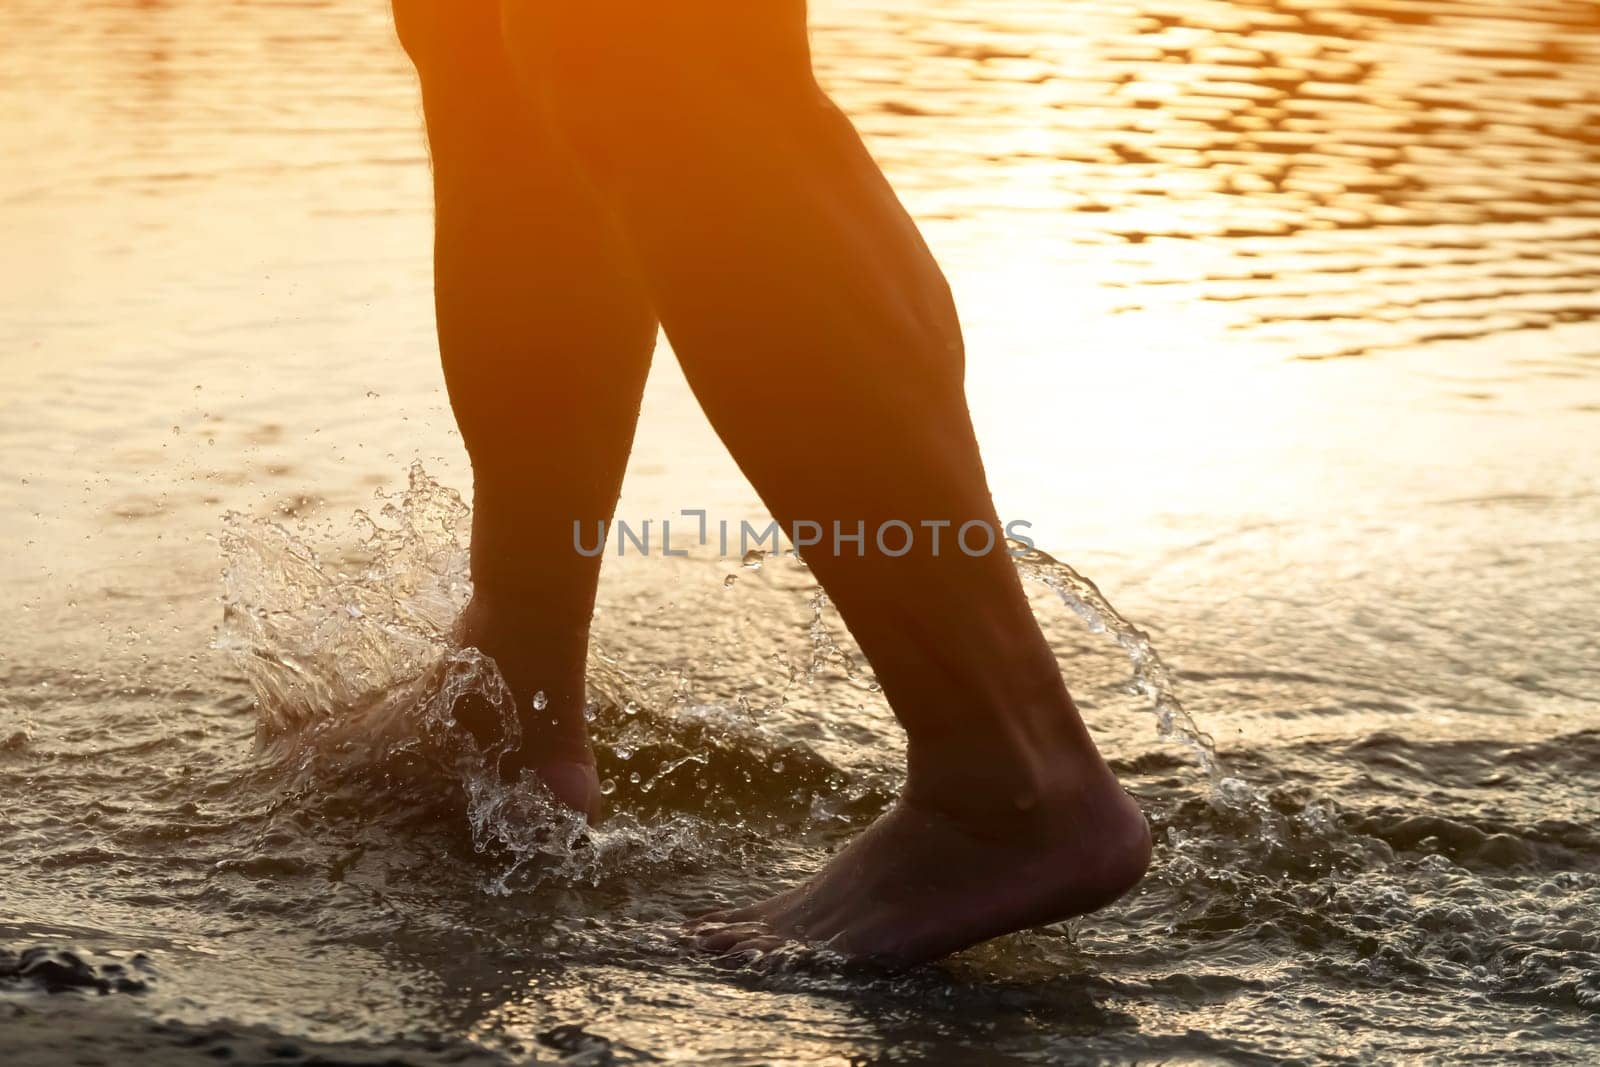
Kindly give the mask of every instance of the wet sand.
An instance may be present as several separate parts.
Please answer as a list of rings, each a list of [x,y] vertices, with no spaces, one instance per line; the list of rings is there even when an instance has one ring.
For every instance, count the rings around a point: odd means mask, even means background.
[[[145,1013],[78,1001],[20,1002],[0,1003],[0,1021],[12,1062],[43,1065],[119,1064],[186,1067],[219,1063],[280,1064],[289,1067],[379,1067],[453,1065],[485,1067],[526,1060],[519,1049],[497,1054],[464,1042],[443,1040],[434,1042],[330,1043],[287,1037],[267,1029],[225,1024],[202,1026],[150,1019]],[[607,1062],[601,1055],[582,1060],[583,1051],[606,1048],[605,1039],[557,1033],[543,1051],[546,1059],[571,1062]],[[563,1057],[563,1051],[580,1053],[580,1058]]]

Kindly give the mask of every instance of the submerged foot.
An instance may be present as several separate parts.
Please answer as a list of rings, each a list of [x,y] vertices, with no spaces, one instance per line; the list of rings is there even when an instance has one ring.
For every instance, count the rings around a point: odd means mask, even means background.
[[[550,642],[496,618],[480,601],[474,600],[462,615],[455,638],[459,646],[476,648],[494,659],[515,700],[521,742],[499,760],[501,776],[514,782],[522,770],[533,770],[557,800],[595,820],[601,808],[602,793],[583,713],[583,660],[581,651],[552,662],[538,662],[552,657]],[[469,694],[454,708],[454,716],[481,746],[491,747],[503,741],[502,726],[494,709],[483,698]]]
[[[1104,767],[1089,782],[1076,784],[1023,811],[965,815],[902,799],[802,886],[757,904],[704,917],[690,927],[691,941],[703,950],[727,957],[757,956],[794,940],[821,943],[848,956],[908,965],[933,960],[1003,934],[1067,919],[1107,905],[1136,885],[1148,866],[1151,849],[1149,827],[1140,809]]]

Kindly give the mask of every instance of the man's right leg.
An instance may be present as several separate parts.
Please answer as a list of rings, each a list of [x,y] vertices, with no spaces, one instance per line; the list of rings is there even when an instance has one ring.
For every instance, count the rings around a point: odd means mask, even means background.
[[[1003,544],[963,392],[963,347],[954,305],[939,267],[848,121],[826,100],[811,76],[803,0],[506,0],[508,41],[623,222],[673,346],[703,408],[776,518],[792,530],[802,521],[864,534],[853,546],[821,545],[806,557],[866,654],[908,736],[908,785],[903,799],[801,888],[719,917],[700,939],[712,951],[757,950],[789,937],[826,941],[846,953],[911,961],[933,958],[1011,930],[1066,918],[1104,905],[1137,882],[1150,858],[1149,826],[1099,755],[1064,685]],[[925,523],[943,523],[943,549],[934,547]]]
[[[501,40],[499,4],[493,0],[394,0],[397,30],[420,76],[433,169],[436,211],[435,280],[439,341],[450,400],[473,465],[472,600],[462,620],[461,642],[493,656],[514,693],[523,727],[524,747],[502,768],[535,767],[562,801],[592,814],[600,798],[584,724],[584,663],[601,557],[586,558],[573,549],[573,521],[582,521],[587,532],[613,516],[658,325],[613,227],[564,147],[516,84]],[[457,709],[471,729],[485,732],[481,707]]]

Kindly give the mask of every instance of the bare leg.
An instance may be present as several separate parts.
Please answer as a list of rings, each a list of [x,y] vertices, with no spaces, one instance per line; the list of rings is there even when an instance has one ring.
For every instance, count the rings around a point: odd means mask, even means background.
[[[471,554],[474,595],[462,621],[461,641],[493,656],[516,694],[525,743],[508,768],[536,767],[561,800],[592,813],[600,799],[583,718],[585,656],[600,562],[573,551],[573,520],[610,520],[619,491],[658,325],[614,230],[565,147],[515,84],[494,3],[395,0],[396,27],[419,72],[433,164],[436,211],[435,277],[439,339],[449,394],[475,473]],[[458,709],[473,729],[484,730],[480,707]],[[544,708],[534,708],[537,692],[545,693]]]
[[[998,527],[963,394],[961,333],[946,283],[912,223],[849,124],[818,90],[810,73],[801,0],[506,0],[508,44],[623,222],[664,324],[703,408],[776,517],[870,531],[862,550],[821,545],[806,556],[868,656],[908,737],[908,787],[900,803],[804,887],[719,919],[701,934],[712,949],[740,951],[793,935],[825,940],[850,953],[911,960],[932,958],[998,934],[1090,910],[1116,898],[1140,878],[1149,860],[1148,825],[1104,764],[1079,717],[1002,547],[970,555],[955,546],[955,530],[971,520]],[[912,551],[897,558],[879,550],[870,533],[891,519],[918,529]],[[937,553],[921,522],[949,522]]]

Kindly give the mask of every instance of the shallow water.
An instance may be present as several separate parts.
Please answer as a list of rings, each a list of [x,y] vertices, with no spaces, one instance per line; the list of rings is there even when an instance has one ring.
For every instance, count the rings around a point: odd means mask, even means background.
[[[116,1061],[402,1058],[859,1062],[1593,1060],[1600,1015],[1600,552],[1600,17],[1589,2],[1072,3],[833,0],[813,5],[819,70],[863,130],[952,276],[969,335],[971,398],[1001,511],[1093,581],[1161,650],[1182,705],[1218,746],[1218,780],[1158,730],[1124,652],[1038,584],[1036,605],[1097,736],[1156,824],[1157,866],[1140,891],[1102,914],[897,976],[806,960],[767,975],[731,974],[680,951],[671,928],[684,911],[789,885],[882,808],[898,786],[899,734],[832,612],[792,560],[611,558],[597,622],[594,728],[616,818],[577,838],[524,795],[482,792],[412,681],[463,593],[456,488],[468,482],[432,354],[427,181],[414,90],[377,4],[11,1],[1,37],[0,362],[0,530],[0,649],[0,950],[66,949],[84,959],[0,956],[0,1037],[24,1062],[72,1059],[88,1034]],[[659,520],[687,507],[759,521],[759,504],[714,440],[664,348],[654,370],[621,514]],[[452,683],[490,684],[468,658]]]

